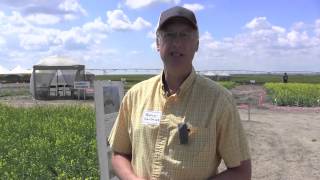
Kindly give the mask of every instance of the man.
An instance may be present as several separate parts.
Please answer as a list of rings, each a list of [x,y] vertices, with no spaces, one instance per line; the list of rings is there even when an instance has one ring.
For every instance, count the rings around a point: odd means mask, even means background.
[[[283,83],[287,83],[288,81],[288,76],[286,72],[285,72],[283,76]]]
[[[194,55],[199,45],[199,33],[196,19],[192,11],[176,6],[161,13],[157,33],[157,47],[164,65],[162,74],[140,83],[131,88],[124,97],[118,116],[109,138],[109,142],[114,154],[112,158],[112,163],[115,173],[122,179],[244,179],[251,179],[251,162],[247,143],[240,120],[239,115],[230,93],[216,83],[195,73],[192,63]],[[229,169],[221,173],[216,172],[222,158]]]

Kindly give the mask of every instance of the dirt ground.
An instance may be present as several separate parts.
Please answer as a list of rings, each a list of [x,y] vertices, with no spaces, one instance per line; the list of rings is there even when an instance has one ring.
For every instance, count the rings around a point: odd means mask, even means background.
[[[263,87],[248,85],[246,86],[239,86],[231,90],[238,102],[240,115],[247,135],[250,147],[252,159],[252,180],[316,180],[320,179],[320,107],[309,108],[295,107],[279,107],[275,106],[270,103]],[[68,100],[50,101],[37,101],[33,100],[29,97],[13,97],[9,98],[0,98],[0,102],[17,106],[32,106],[36,104],[53,104],[57,105],[64,104],[84,104],[94,106],[92,101],[72,101]],[[250,120],[248,120],[248,102],[251,102],[250,111]],[[218,169],[223,170],[223,165]]]
[[[250,146],[252,158],[252,179],[263,180],[320,180],[320,111],[311,112],[291,111],[275,109],[271,110],[265,110],[255,109],[251,110],[250,122],[248,119],[248,114],[246,109],[240,109],[240,114],[243,121],[243,125],[246,131]]]

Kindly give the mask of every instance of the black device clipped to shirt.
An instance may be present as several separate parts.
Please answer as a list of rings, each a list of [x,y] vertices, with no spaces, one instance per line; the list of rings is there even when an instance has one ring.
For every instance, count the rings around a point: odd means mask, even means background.
[[[188,128],[186,123],[179,123],[178,126],[178,130],[179,134],[180,144],[188,144]]]

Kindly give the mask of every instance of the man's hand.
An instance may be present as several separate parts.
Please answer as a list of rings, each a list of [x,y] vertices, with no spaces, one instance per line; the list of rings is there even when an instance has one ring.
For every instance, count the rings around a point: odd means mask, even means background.
[[[114,152],[112,156],[112,163],[113,169],[117,176],[122,180],[144,180],[146,179],[136,176],[131,165],[131,155],[115,152]]]
[[[244,160],[246,161],[242,161],[240,166],[232,168],[228,168],[227,170],[222,172],[215,176],[208,179],[215,180],[231,180],[229,179],[236,180],[251,180],[251,160]]]

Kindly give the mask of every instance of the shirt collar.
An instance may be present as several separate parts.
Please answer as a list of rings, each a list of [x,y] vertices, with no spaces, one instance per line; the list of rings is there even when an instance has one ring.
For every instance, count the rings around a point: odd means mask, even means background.
[[[196,73],[194,69],[194,67],[192,67],[192,71],[191,72],[188,76],[183,82],[180,86],[176,94],[178,95],[176,96],[181,96],[183,94],[188,90],[189,90],[194,81],[195,81],[196,77]],[[168,97],[167,95],[169,94],[167,84],[165,82],[165,78],[164,71],[162,71],[161,76],[161,86],[162,94]]]

